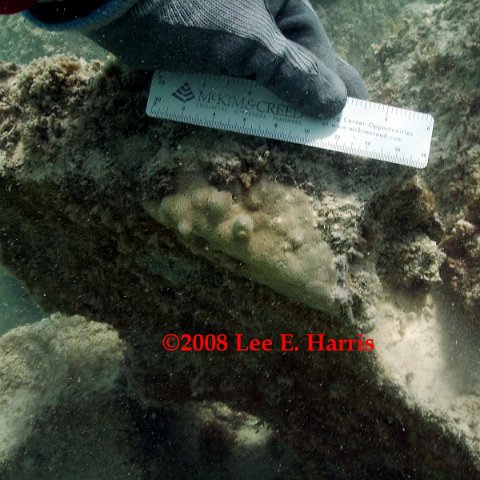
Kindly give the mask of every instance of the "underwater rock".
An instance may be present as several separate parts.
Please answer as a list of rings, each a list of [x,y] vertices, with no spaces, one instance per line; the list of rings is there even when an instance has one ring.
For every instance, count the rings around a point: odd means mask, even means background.
[[[443,316],[445,308],[433,294],[411,288],[408,297],[398,285],[423,281],[433,288],[438,281],[444,236],[460,218],[477,228],[471,194],[475,168],[464,160],[463,151],[471,151],[478,131],[451,116],[450,93],[459,98],[463,87],[443,74],[432,87],[425,79],[443,62],[428,65],[427,48],[451,48],[434,35],[442,28],[446,10],[455,25],[466,25],[458,11],[468,10],[467,25],[478,24],[480,8],[447,4],[432,8],[428,23],[421,17],[403,26],[404,34],[391,37],[376,48],[375,69],[369,81],[378,100],[434,111],[437,123],[431,165],[417,177],[404,168],[283,143],[146,118],[144,112],[149,76],[130,72],[113,62],[102,65],[64,56],[40,60],[21,68],[2,68],[0,79],[0,233],[1,259],[26,285],[44,309],[80,314],[114,325],[128,344],[126,372],[129,390],[146,405],[158,406],[167,402],[224,402],[231,408],[260,417],[297,453],[305,478],[475,478],[480,472],[479,382],[470,369],[476,365],[475,348],[467,342],[476,335],[458,318],[453,333]],[[244,340],[277,338],[288,331],[303,340],[316,333],[338,349],[334,351],[167,352],[161,347],[165,334],[244,334]],[[396,265],[394,283],[379,276],[395,230],[403,233],[397,250],[408,265]],[[414,74],[399,76],[394,59],[415,63],[415,48],[421,56]],[[465,178],[465,197],[457,190],[452,203],[452,179]],[[468,27],[461,38],[473,51],[475,29]],[[459,68],[475,69],[469,55],[455,57]],[[359,351],[363,338],[375,340],[375,351]],[[462,111],[475,126],[475,109],[463,104]],[[430,261],[428,271],[421,272],[423,260]],[[459,122],[468,134],[460,136]],[[306,295],[309,281],[316,285]],[[461,342],[456,351],[452,337]],[[470,367],[459,359],[471,359]]]
[[[37,323],[13,329],[0,337],[0,468],[9,462],[24,446],[48,409],[54,409],[63,404],[80,404],[93,395],[101,395],[114,389],[122,374],[125,347],[113,328],[105,324],[90,322],[79,316],[66,317],[57,313]]]
[[[401,288],[417,290],[426,290],[442,283],[440,275],[440,269],[446,257],[435,242],[424,234],[418,234],[404,237],[400,240],[390,242],[388,249],[380,260],[379,268],[390,284],[396,288]]]
[[[404,106],[433,114],[435,121],[430,164],[421,174],[427,186],[435,196],[438,212],[446,232],[441,240],[447,259],[441,270],[442,277],[458,296],[471,319],[480,325],[480,266],[474,235],[467,239],[458,222],[469,222],[477,229],[480,224],[479,208],[480,152],[480,99],[479,86],[480,71],[478,33],[479,11],[480,5],[479,1],[463,2],[446,1],[435,5],[416,4],[416,8],[410,8],[403,22],[382,44],[374,46],[374,56],[371,61],[369,83],[376,98],[386,103],[398,102]]]
[[[379,0],[375,2],[343,0],[309,0],[315,8],[321,19],[337,53],[361,70],[373,42],[380,42],[395,26],[402,14],[402,8],[412,0],[391,0],[387,1]]]
[[[365,227],[365,237],[368,243],[375,243],[382,246],[377,249],[378,261],[377,259],[378,271],[387,282],[396,289],[406,289],[414,292],[418,290],[428,291],[442,283],[440,272],[446,257],[439,245],[444,232],[443,227],[437,212],[435,197],[419,174],[412,177],[407,175],[395,180],[386,190],[374,195],[367,208]]]
[[[131,478],[156,479],[161,468],[165,479],[191,479],[191,464],[200,473],[213,479],[222,478],[226,469],[235,472],[231,478],[244,478],[259,468],[264,479],[275,478],[276,471],[298,471],[295,456],[273,434],[266,426],[259,426],[259,419],[240,412],[234,412],[223,404],[173,405],[143,409],[127,392],[123,381],[125,344],[113,329],[104,323],[89,322],[81,316],[66,317],[56,314],[37,323],[12,330],[0,339],[0,476],[1,480],[58,479],[127,479]],[[167,431],[169,442],[161,443]],[[155,438],[153,432],[157,432],[160,438]],[[148,456],[153,448],[156,454]]]

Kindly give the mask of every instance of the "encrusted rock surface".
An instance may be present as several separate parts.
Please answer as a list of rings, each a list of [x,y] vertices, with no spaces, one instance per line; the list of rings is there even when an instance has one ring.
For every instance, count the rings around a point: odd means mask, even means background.
[[[348,60],[355,66],[363,70],[362,66],[370,53],[371,44],[379,41],[389,32],[396,27],[399,18],[403,16],[403,7],[411,2],[411,0],[391,0],[387,1],[379,0],[374,2],[359,0],[310,0],[317,11],[334,46],[336,52]]]
[[[480,380],[459,357],[480,361],[468,339],[479,335],[457,310],[454,332],[437,293],[442,277],[462,296],[472,319],[478,322],[475,242],[478,220],[476,213],[478,115],[468,82],[479,78],[474,24],[478,25],[480,6],[477,0],[461,6],[449,2],[427,9],[426,21],[416,9],[401,30],[376,48],[368,81],[376,100],[432,112],[437,122],[430,166],[423,172],[282,143],[149,119],[144,113],[149,76],[130,73],[113,62],[102,65],[64,56],[38,61],[24,67],[0,66],[0,250],[3,262],[23,280],[44,309],[79,314],[114,325],[128,347],[126,372],[129,390],[146,405],[157,407],[165,402],[222,401],[234,409],[261,417],[298,453],[305,478],[474,478],[479,475],[480,435]],[[303,339],[307,332],[325,333],[326,337],[358,339],[360,331],[375,340],[375,352],[170,352],[161,347],[164,333],[245,334],[246,338],[274,338],[287,331]],[[441,41],[455,25],[463,31],[453,41]],[[447,58],[458,71],[450,77],[443,69]],[[453,335],[461,344],[456,350],[449,345]],[[465,91],[472,97],[461,103]]]
[[[222,479],[227,471],[231,480],[244,478],[252,471],[256,471],[265,479],[277,478],[276,473],[296,479],[298,469],[296,456],[278,440],[267,426],[259,424],[259,419],[244,413],[234,412],[222,403],[182,404],[163,405],[159,408],[143,407],[127,391],[125,381],[125,344],[111,326],[77,316],[67,317],[57,314],[33,324],[13,329],[0,338],[0,476],[4,480],[49,480],[142,479],[158,479],[158,472],[162,470],[162,478]]]
[[[462,3],[448,1],[437,5],[417,5],[406,18],[403,25],[380,45],[375,46],[369,79],[374,96],[386,103],[400,102],[404,106],[435,114],[435,124],[430,165],[422,174],[427,187],[435,194],[438,212],[442,219],[446,233],[442,238],[442,246],[448,257],[441,272],[444,279],[460,297],[471,318],[478,322],[480,318],[480,267],[478,251],[480,216],[479,186],[480,174],[480,101],[479,82],[480,74],[478,29],[479,3],[475,1]]]
[[[66,402],[71,404],[76,402],[80,405],[94,395],[101,396],[111,392],[115,387],[123,372],[124,353],[125,347],[114,329],[105,324],[90,322],[79,316],[66,317],[58,314],[31,325],[17,328],[0,337],[0,466],[9,462],[26,443],[33,432],[41,422],[46,410],[55,409]]]

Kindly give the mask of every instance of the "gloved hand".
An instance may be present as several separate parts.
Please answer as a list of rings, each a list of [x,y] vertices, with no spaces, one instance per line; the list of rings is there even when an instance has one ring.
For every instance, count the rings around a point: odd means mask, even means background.
[[[141,0],[121,16],[106,24],[98,26],[86,23],[83,33],[134,68],[147,70],[160,69],[225,74],[255,79],[286,101],[296,106],[308,116],[329,117],[341,111],[348,95],[363,98],[368,94],[359,73],[335,54],[318,17],[307,0]],[[114,3],[119,0],[111,0],[105,4]]]

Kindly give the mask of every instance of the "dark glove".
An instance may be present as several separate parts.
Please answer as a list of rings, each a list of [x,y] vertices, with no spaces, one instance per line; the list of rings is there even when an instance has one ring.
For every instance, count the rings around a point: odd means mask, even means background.
[[[106,25],[97,27],[93,24],[84,29],[86,35],[133,67],[146,70],[161,69],[231,75],[255,79],[286,101],[296,106],[309,116],[329,117],[341,111],[348,95],[364,98],[368,95],[363,82],[357,71],[336,56],[318,17],[307,0],[141,0],[121,16]]]

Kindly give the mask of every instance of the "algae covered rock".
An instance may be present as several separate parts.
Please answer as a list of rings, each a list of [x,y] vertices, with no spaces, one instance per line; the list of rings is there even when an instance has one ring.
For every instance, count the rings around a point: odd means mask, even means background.
[[[122,373],[124,358],[124,345],[114,330],[107,325],[88,321],[80,316],[67,317],[57,314],[45,319],[37,323],[13,329],[0,337],[0,453],[0,465],[13,457],[17,450],[22,448],[47,409],[54,409],[64,402],[80,402],[94,395],[100,395],[114,389]]]
[[[371,52],[371,74],[369,78],[373,97],[384,102],[434,112],[436,123],[431,163],[423,172],[284,143],[146,118],[144,111],[149,75],[131,72],[117,63],[98,64],[67,57],[38,60],[25,67],[3,66],[1,73],[0,239],[2,262],[20,277],[44,308],[84,316],[113,325],[125,341],[128,390],[143,404],[158,409],[167,402],[222,402],[235,411],[258,417],[282,438],[298,457],[304,478],[475,478],[479,471],[480,445],[478,359],[475,331],[458,310],[450,316],[452,302],[439,285],[446,279],[463,298],[475,298],[478,218],[476,198],[478,115],[473,103],[460,101],[477,74],[475,33],[480,9],[477,1],[457,6],[450,2],[427,8],[428,17],[411,11],[408,20]],[[233,347],[223,352],[166,351],[161,342],[170,335],[225,335]],[[235,333],[241,333],[241,347],[263,339],[276,340],[289,331],[298,341],[299,351],[235,351]],[[466,33],[451,42],[442,42],[449,25]],[[229,443],[229,438],[214,421],[209,433]],[[444,70],[451,55],[454,60],[454,76]],[[305,348],[312,334],[319,349]],[[203,443],[212,444],[210,436],[203,432]],[[466,75],[465,89],[456,79]],[[362,349],[368,339],[375,350]],[[321,349],[322,340],[336,349]],[[470,260],[462,264],[464,252]]]
[[[422,174],[427,186],[435,195],[437,206],[446,234],[441,242],[447,256],[445,264],[441,268],[442,277],[457,294],[472,320],[478,323],[480,299],[479,291],[480,273],[475,237],[472,228],[476,230],[479,226],[479,194],[480,150],[478,146],[480,139],[480,99],[478,86],[480,75],[478,28],[480,2],[476,1],[466,2],[445,1],[434,5],[417,4],[417,8],[408,10],[405,21],[382,43],[374,47],[374,56],[371,62],[370,83],[377,99],[386,103],[399,102],[403,105],[418,110],[433,113],[435,120],[430,165]],[[470,233],[459,227],[460,223],[471,223]]]
[[[435,196],[420,176],[416,176],[397,179],[384,191],[380,192],[373,197],[368,207],[366,237],[373,237],[379,245],[378,252],[378,271],[386,281],[396,289],[406,289],[412,291],[422,290],[428,291],[442,283],[440,272],[447,257],[439,245],[444,233],[442,223],[437,212]]]
[[[445,260],[446,256],[440,249],[436,243],[425,235],[413,235],[398,241],[392,242],[389,249],[379,266],[391,284],[398,288],[414,289],[426,289],[442,283],[440,275],[440,269]]]

